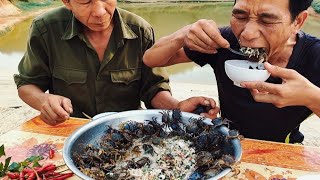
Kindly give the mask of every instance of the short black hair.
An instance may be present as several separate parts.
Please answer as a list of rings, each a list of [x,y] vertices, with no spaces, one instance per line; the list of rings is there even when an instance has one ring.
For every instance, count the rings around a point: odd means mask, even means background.
[[[299,14],[300,13],[303,11],[308,9],[311,5],[313,0],[289,0],[289,9],[291,16],[291,20],[294,21]]]
[[[303,11],[308,9],[311,5],[313,0],[289,0],[289,9],[291,16],[291,20],[294,21],[299,14],[300,13]],[[234,2],[235,5],[236,1],[236,0]]]

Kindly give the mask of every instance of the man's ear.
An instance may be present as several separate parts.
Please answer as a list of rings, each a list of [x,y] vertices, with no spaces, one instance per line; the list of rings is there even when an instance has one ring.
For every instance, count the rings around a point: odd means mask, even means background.
[[[301,29],[304,24],[306,19],[307,19],[308,15],[308,11],[307,10],[303,10],[305,11],[300,12],[298,16],[296,18],[294,22],[294,25],[297,30]]]
[[[67,9],[71,10],[72,9],[70,5],[70,0],[62,0],[62,1],[66,7]]]

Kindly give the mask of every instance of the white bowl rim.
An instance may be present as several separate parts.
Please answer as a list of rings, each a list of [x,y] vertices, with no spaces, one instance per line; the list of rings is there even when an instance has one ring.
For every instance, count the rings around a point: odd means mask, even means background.
[[[229,60],[225,61],[225,65],[232,66],[234,68],[241,70],[242,69],[250,71],[258,71],[256,72],[262,71],[260,72],[268,71],[265,69],[252,69],[236,66],[234,65],[229,63],[229,62],[234,61],[246,61],[251,62],[247,60],[241,60],[231,59],[233,60]]]

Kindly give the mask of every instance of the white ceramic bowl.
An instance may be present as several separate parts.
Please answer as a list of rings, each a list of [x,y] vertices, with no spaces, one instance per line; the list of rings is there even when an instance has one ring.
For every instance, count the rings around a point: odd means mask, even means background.
[[[225,70],[228,77],[233,81],[235,86],[241,87],[239,83],[246,81],[264,81],[268,79],[270,75],[270,73],[266,70],[264,68],[263,64],[255,62],[251,62],[246,60],[228,60],[226,61],[225,62]]]

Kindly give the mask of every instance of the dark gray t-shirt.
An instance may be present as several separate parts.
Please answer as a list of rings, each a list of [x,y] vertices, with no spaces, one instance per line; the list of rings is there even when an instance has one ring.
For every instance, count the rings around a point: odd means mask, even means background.
[[[254,101],[254,100],[248,89],[237,87],[233,83],[226,75],[224,67],[224,61],[232,59],[243,59],[243,57],[234,54],[225,49],[219,49],[217,54],[206,54],[193,51],[185,47],[184,49],[187,56],[196,63],[202,66],[209,64],[213,69],[215,74],[218,87],[219,97],[221,112],[221,116],[232,121],[231,127],[239,130],[245,137],[273,141],[284,142],[287,135],[313,112],[305,106],[294,106],[279,108],[269,103],[261,103]],[[287,66],[287,68],[295,70],[308,79],[317,86],[320,87],[320,40],[301,31],[297,36],[298,36],[297,44],[294,46],[293,53]],[[230,27],[225,27],[220,29],[222,36],[229,41],[232,49],[239,49],[239,45],[236,38],[232,32]],[[281,83],[282,79],[271,77],[266,82],[277,83]]]

